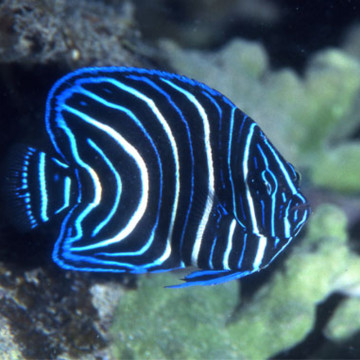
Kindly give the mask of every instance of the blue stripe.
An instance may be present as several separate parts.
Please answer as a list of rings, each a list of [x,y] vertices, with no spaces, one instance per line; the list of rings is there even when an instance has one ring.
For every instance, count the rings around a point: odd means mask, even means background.
[[[63,204],[59,209],[55,211],[55,214],[57,214],[64,210],[65,209],[70,205],[70,198],[71,184],[71,180],[67,175],[64,180],[64,200]]]

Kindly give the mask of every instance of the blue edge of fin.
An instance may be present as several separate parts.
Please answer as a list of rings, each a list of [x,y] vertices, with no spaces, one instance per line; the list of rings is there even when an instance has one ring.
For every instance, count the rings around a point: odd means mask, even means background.
[[[191,286],[202,285],[214,285],[218,284],[232,280],[244,277],[252,273],[252,271],[236,272],[225,270],[202,270],[193,272],[186,276],[183,280],[187,282],[181,284],[175,285],[166,286],[166,288],[182,288]]]

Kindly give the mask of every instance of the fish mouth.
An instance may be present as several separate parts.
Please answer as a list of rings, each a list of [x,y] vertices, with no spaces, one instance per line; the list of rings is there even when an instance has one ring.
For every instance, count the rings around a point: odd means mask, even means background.
[[[304,203],[297,204],[291,207],[290,212],[293,211],[307,211],[309,214],[309,216],[311,212],[311,208],[309,203],[308,202],[304,202]]]

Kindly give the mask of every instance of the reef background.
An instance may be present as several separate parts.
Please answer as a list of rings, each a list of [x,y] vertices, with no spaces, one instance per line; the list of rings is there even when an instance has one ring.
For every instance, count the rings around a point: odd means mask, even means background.
[[[43,119],[47,93],[55,80],[70,71],[83,66],[98,65],[136,66],[174,71],[202,81],[224,93],[244,111],[256,120],[279,150],[302,174],[302,186],[313,207],[313,214],[306,229],[268,269],[243,280],[214,287],[169,290],[162,287],[177,282],[181,274],[157,274],[141,277],[85,274],[60,270],[50,261],[56,226],[45,226],[31,233],[21,234],[14,229],[4,207],[0,203],[0,353],[8,359],[255,359],[360,358],[360,32],[360,8],[357,1],[283,0],[106,0],[5,0],[0,3],[0,152],[2,164],[12,144],[19,142],[47,146]]]

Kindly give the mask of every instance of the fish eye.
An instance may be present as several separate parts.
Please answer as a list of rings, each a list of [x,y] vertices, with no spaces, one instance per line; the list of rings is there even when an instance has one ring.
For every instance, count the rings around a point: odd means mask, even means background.
[[[272,174],[267,170],[263,170],[261,174],[262,179],[267,193],[268,195],[272,195],[275,190],[276,185],[274,182]]]

